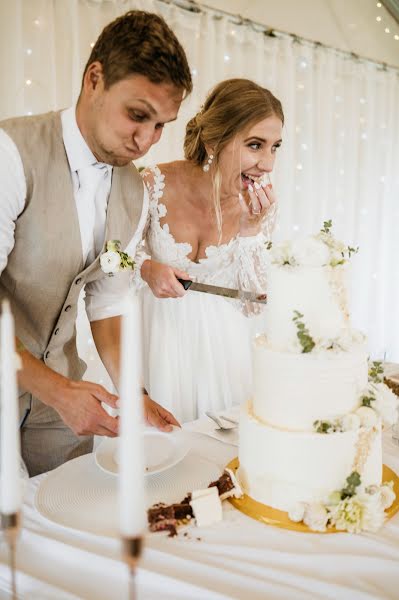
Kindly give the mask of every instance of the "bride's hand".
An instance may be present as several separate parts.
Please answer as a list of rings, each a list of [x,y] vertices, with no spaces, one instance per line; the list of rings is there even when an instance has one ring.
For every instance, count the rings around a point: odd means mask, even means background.
[[[240,236],[251,236],[256,235],[262,230],[262,223],[269,212],[276,202],[276,198],[271,183],[265,186],[255,183],[255,187],[249,186],[246,199],[242,194],[239,194],[239,200],[241,208],[240,227]]]
[[[141,277],[149,286],[156,298],[173,298],[185,296],[185,291],[182,285],[178,282],[177,278],[186,279],[186,280],[191,278],[186,272],[152,260],[145,260],[141,268]]]
[[[163,431],[169,432],[173,430],[172,425],[180,427],[179,423],[172,414],[150,398],[146,393],[143,397],[144,407],[144,414],[145,420],[148,424],[157,428]]]

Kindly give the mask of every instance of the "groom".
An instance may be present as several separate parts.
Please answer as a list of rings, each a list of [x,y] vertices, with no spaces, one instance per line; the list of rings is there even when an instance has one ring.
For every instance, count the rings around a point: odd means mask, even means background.
[[[115,385],[119,378],[119,347],[122,300],[128,292],[129,272],[123,271],[110,278],[101,271],[100,257],[108,240],[119,240],[121,249],[133,256],[146,221],[148,199],[140,177],[131,161],[143,156],[160,137],[165,123],[175,120],[183,97],[192,90],[191,76],[184,51],[173,33],[162,19],[154,14],[132,10],[106,26],[93,48],[84,72],[81,91],[76,108],[35,116],[9,119],[0,123],[0,170],[2,174],[0,193],[0,299],[9,298],[15,318],[17,343],[23,366],[19,374],[22,454],[31,476],[47,471],[70,459],[92,451],[93,435],[117,436],[119,422],[103,409],[102,402],[112,407],[117,406],[117,397],[99,385],[81,380],[86,366],[77,354],[75,321],[79,294],[85,288],[85,303],[96,347]],[[148,423],[164,430],[177,423],[173,416],[145,395],[144,408]]]

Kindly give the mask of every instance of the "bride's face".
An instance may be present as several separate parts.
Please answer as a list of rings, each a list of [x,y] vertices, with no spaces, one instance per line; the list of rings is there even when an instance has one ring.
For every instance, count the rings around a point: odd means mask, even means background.
[[[251,184],[251,180],[256,181],[260,180],[266,173],[270,173],[273,169],[277,148],[281,146],[282,122],[278,117],[273,115],[257,123],[248,129],[237,134],[234,139],[229,142],[219,155],[219,166],[223,180],[222,189],[223,193],[236,195]]]

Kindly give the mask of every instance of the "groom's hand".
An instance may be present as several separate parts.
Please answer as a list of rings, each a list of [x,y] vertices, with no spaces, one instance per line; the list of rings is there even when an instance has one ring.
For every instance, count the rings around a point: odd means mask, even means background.
[[[141,277],[149,286],[155,297],[160,298],[175,298],[185,296],[185,291],[178,278],[187,280],[191,278],[186,272],[152,260],[145,260],[141,268]]]
[[[148,424],[157,428],[163,431],[169,432],[172,431],[172,425],[181,427],[179,423],[172,414],[150,398],[147,394],[143,396],[144,408],[144,416],[145,420]]]
[[[80,436],[87,435],[96,435],[114,437],[118,436],[118,418],[110,416],[101,405],[102,401],[111,407],[116,408],[117,396],[108,392],[103,386],[94,383],[83,381],[74,381],[66,379],[57,390],[57,399],[52,404],[53,408],[58,412],[65,423],[75,434]]]

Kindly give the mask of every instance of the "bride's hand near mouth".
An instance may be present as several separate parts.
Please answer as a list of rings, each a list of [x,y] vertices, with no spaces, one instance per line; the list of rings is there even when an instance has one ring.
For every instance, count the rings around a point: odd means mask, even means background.
[[[276,198],[271,184],[261,180],[248,186],[247,191],[244,196],[240,192],[239,199],[241,208],[240,227],[240,235],[244,237],[257,235],[261,230],[263,221],[276,201]]]

